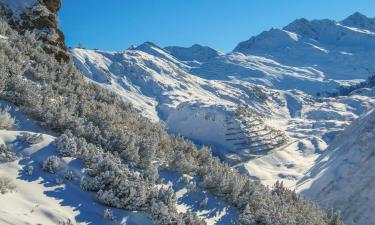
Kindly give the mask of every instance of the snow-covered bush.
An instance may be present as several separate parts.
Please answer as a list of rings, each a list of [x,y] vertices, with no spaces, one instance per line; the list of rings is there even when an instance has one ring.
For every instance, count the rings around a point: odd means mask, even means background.
[[[188,184],[192,181],[192,177],[185,174],[184,174],[179,178],[178,182],[183,182],[184,184]]]
[[[189,192],[193,193],[197,192],[197,187],[195,182],[194,181],[190,181],[189,184],[188,182],[186,187],[188,191]]]
[[[47,157],[43,163],[43,165],[42,167],[44,171],[51,173],[56,173],[58,169],[60,166],[60,159],[56,156],[52,155],[54,156],[51,156]]]
[[[103,215],[103,216],[105,220],[109,220],[111,221],[116,220],[116,218],[112,210],[110,209],[105,209]]]
[[[56,184],[60,185],[64,183],[64,179],[62,178],[56,178],[55,180]]]
[[[158,169],[156,164],[151,164],[147,166],[144,172],[145,176],[145,177],[147,180],[149,182],[154,184],[158,179],[159,177]]]
[[[13,184],[11,179],[7,177],[0,176],[0,193],[3,194],[10,192],[14,190],[15,190],[16,186]]]
[[[11,115],[9,112],[10,111],[10,107],[7,107],[3,109],[0,109],[0,129],[11,129],[15,124],[15,120]]]
[[[71,219],[67,219],[67,220],[61,222],[60,221],[61,225],[74,225],[73,221]]]
[[[0,162],[9,162],[13,161],[17,159],[17,155],[16,154],[13,150],[11,146],[6,144],[7,145],[1,144],[0,147]]]
[[[26,171],[29,176],[32,176],[33,175],[34,167],[30,165],[31,166],[28,166]]]
[[[66,180],[73,180],[74,179],[74,175],[72,170],[67,170],[66,172],[65,170],[64,177]]]
[[[28,144],[37,144],[43,141],[43,135],[41,134],[35,134],[37,133],[33,134],[28,132],[22,132],[19,138],[21,142]]]
[[[72,157],[76,156],[77,150],[77,144],[73,137],[73,135],[70,130],[67,130],[67,131],[56,139],[54,143],[57,148],[58,149],[60,154],[65,157]]]
[[[208,198],[206,197],[200,202],[199,206],[202,208],[206,208],[208,203]]]

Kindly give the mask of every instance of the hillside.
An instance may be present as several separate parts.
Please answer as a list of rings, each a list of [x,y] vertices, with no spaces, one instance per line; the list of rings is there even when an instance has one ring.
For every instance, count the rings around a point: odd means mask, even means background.
[[[337,133],[344,129],[350,122],[374,106],[374,90],[335,98],[318,98],[297,90],[279,90],[271,89],[242,80],[208,80],[194,75],[189,72],[192,67],[177,59],[162,48],[150,43],[146,43],[136,48],[117,53],[83,49],[71,49],[71,54],[76,65],[88,79],[114,92],[127,101],[131,102],[144,116],[156,121],[162,121],[169,132],[175,134],[180,134],[199,144],[205,144],[213,147],[215,154],[245,172],[271,185],[277,180],[284,180],[291,188],[313,164],[315,159],[321,154]],[[269,65],[269,69],[279,70]],[[237,113],[245,107],[245,112]],[[264,156],[267,152],[271,156]],[[276,156],[277,161],[273,160]]]
[[[354,222],[356,224],[371,224],[374,219],[373,209],[375,207],[373,199],[375,195],[373,186],[375,181],[374,177],[371,172],[375,164],[374,160],[375,132],[375,111],[373,110],[362,116],[351,124],[329,147],[324,154],[319,157],[316,163],[307,174],[305,178],[300,181],[297,187],[303,194],[316,201],[325,208],[335,207],[341,210],[343,217],[347,224]]]
[[[48,156],[57,155],[58,151],[53,144],[55,137],[51,133],[42,129],[32,120],[19,112],[19,110],[11,104],[1,101],[0,106],[1,110],[8,108],[10,114],[17,122],[17,126],[9,129],[0,129],[0,136],[1,154],[0,161],[0,177],[5,177],[10,178],[15,187],[14,191],[0,196],[0,204],[8,207],[2,207],[0,211],[0,224],[29,224],[30,222],[44,224],[61,224],[70,221],[73,223],[86,224],[113,224],[112,221],[105,220],[103,216],[104,210],[108,208],[95,202],[94,196],[90,193],[85,193],[80,189],[79,184],[80,179],[83,175],[83,167],[82,163],[73,158],[65,157],[61,157],[61,163],[60,168],[57,172],[53,174],[43,171],[42,166],[44,161]],[[152,224],[146,214],[135,212],[126,212],[118,210],[113,210],[119,221],[127,221],[127,224],[141,225],[142,224]],[[13,149],[17,156],[13,161],[3,157],[6,152],[3,151],[3,146],[7,146]],[[21,137],[26,134],[31,135],[41,135],[40,140],[32,143],[25,142]],[[64,178],[66,171],[72,171],[75,177],[70,180]]]
[[[0,26],[0,98],[3,104],[12,107],[0,111],[1,141],[5,142],[1,147],[1,174],[7,174],[8,178],[0,177],[0,200],[11,208],[2,210],[4,223],[25,222],[50,224],[99,223],[145,224],[150,223],[157,225],[252,224],[272,225],[280,222],[284,224],[340,224],[337,214],[327,214],[311,203],[278,183],[271,188],[250,179],[212,155],[209,148],[202,146],[198,147],[184,137],[168,135],[162,123],[152,122],[120,96],[97,81],[89,82],[70,61],[59,57],[67,53],[59,43],[43,37],[56,33],[56,13],[61,1],[40,0],[25,9],[20,18],[14,17],[11,1],[1,2],[2,8]],[[264,139],[246,135],[248,148],[244,153],[249,154],[260,147],[259,143],[272,148],[276,139],[273,134],[285,137],[282,131],[278,131],[249,107],[238,107],[234,112],[235,123],[245,136],[249,127],[240,126],[249,123],[268,132]],[[189,75],[182,72],[175,73],[157,65],[179,66],[183,72],[184,65],[148,42],[133,51],[144,52],[157,58],[136,65],[133,69],[141,68],[146,71],[154,70],[160,73],[151,73],[153,79],[139,79],[138,84],[146,83],[150,86],[165,73],[170,72],[166,80],[190,79]],[[180,88],[203,91],[207,90],[200,85],[206,81],[198,79]],[[259,98],[267,89],[247,84],[243,87],[254,89],[254,99]],[[34,24],[34,12],[38,19],[48,23],[42,32]],[[122,70],[128,61],[109,65],[111,71]],[[164,86],[158,83],[150,93],[165,94]],[[38,130],[31,132],[23,123],[33,123]],[[18,133],[16,121],[21,128],[25,133]],[[248,117],[253,120],[240,120]],[[260,100],[253,103],[256,107]],[[36,195],[28,196],[31,191]],[[178,101],[169,101],[172,105]]]
[[[213,49],[196,45],[186,48],[176,46],[163,48],[149,42],[122,52],[109,52],[76,48],[69,50],[74,62],[87,78],[115,93],[126,101],[132,102],[137,110],[144,116],[163,123],[169,133],[183,135],[199,145],[204,144],[211,146],[215,154],[251,179],[259,180],[264,184],[272,186],[276,181],[283,181],[287,188],[294,189],[318,203],[326,209],[332,206],[343,210],[345,222],[350,223],[353,219],[360,224],[368,224],[370,211],[354,209],[346,197],[341,201],[337,200],[347,195],[345,189],[327,193],[320,189],[332,185],[325,184],[319,179],[337,182],[328,175],[337,172],[328,172],[325,179],[325,171],[340,170],[330,164],[324,169],[319,166],[325,156],[332,154],[337,138],[354,120],[374,108],[375,100],[375,90],[369,86],[358,88],[344,96],[328,97],[337,92],[341,86],[361,87],[358,83],[373,75],[374,36],[371,18],[356,13],[341,21],[299,19],[281,29],[272,29],[239,44],[232,53],[223,54]],[[360,199],[358,204],[363,204],[365,208],[371,206]]]

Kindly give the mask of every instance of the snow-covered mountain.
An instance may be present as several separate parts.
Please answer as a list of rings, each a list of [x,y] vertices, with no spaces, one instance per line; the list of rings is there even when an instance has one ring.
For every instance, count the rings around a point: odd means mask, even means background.
[[[164,50],[153,44],[146,43],[134,49],[119,53],[112,53],[80,49],[71,49],[75,64],[88,78],[114,91],[132,103],[146,116],[156,121],[160,120],[164,121],[168,130],[173,133],[183,135],[200,143],[209,144],[222,150],[233,151],[242,148],[235,153],[247,155],[251,155],[257,148],[252,137],[253,128],[246,124],[256,122],[257,130],[262,131],[264,136],[260,141],[265,145],[258,151],[266,151],[271,149],[264,146],[279,146],[287,140],[283,134],[272,143],[268,140],[280,132],[275,129],[258,119],[259,115],[251,114],[246,117],[247,122],[236,112],[239,105],[251,106],[253,112],[268,112],[267,115],[280,114],[276,109],[287,110],[278,102],[283,101],[279,93],[247,82],[206,80],[188,73],[189,66],[179,61]],[[254,151],[249,151],[252,146]]]
[[[372,59],[375,53],[375,36],[373,24],[374,20],[358,13],[355,13],[344,20],[339,22],[327,19],[323,20],[316,20],[298,19],[281,29],[274,28],[239,44],[233,51],[238,52],[248,55],[254,55],[267,57],[289,66],[307,67],[319,71],[323,79],[347,80],[358,79],[364,79],[375,73],[375,65]]]
[[[375,179],[373,172],[375,164],[374,154],[375,148],[375,111],[372,110],[361,117],[351,124],[346,131],[341,134],[318,159],[316,163],[308,173],[305,178],[299,182],[298,187],[303,194],[316,201],[325,208],[335,207],[341,210],[343,217],[347,224],[372,224],[375,220],[375,216],[373,212],[375,205],[374,201],[375,191],[374,187]]]
[[[280,180],[288,187],[300,191],[313,199],[320,199],[311,193],[323,186],[317,185],[311,189],[304,187],[314,178],[305,178],[308,173],[322,157],[333,152],[332,147],[327,148],[335,139],[351,122],[375,107],[375,90],[370,88],[359,89],[347,96],[325,97],[326,94],[336,92],[339,86],[354,84],[372,75],[375,68],[375,64],[372,59],[375,54],[374,47],[375,37],[371,27],[372,19],[356,13],[341,22],[329,20],[297,20],[282,29],[272,29],[239,44],[232,53],[224,54],[210,48],[196,45],[189,48],[175,47],[163,48],[149,42],[122,52],[105,52],[97,50],[71,49],[70,53],[74,62],[87,78],[115,92],[126,100],[132,102],[143,115],[155,121],[162,121],[170,133],[182,135],[198,143],[212,146],[215,153],[253,179],[259,179],[265,184],[272,185],[275,181]],[[324,207],[334,205],[331,200]],[[310,180],[304,185],[300,185],[303,180]],[[366,224],[363,219],[359,224]],[[344,194],[338,191],[337,196]],[[315,173],[320,173],[319,167]],[[346,219],[357,214],[351,214]]]
[[[375,31],[375,18],[369,18],[366,16],[358,12],[356,12],[342,21],[342,25],[343,24],[350,27],[355,27],[373,32]]]
[[[173,46],[163,48],[149,42],[122,52],[109,52],[76,48],[70,50],[73,61],[88,80],[114,92],[126,102],[131,102],[143,116],[162,123],[169,133],[184,136],[198,144],[211,145],[214,153],[252,179],[257,179],[268,186],[282,180],[287,187],[297,190],[326,208],[333,206],[342,210],[346,221],[367,224],[375,219],[371,214],[373,193],[370,189],[374,179],[367,173],[372,167],[374,112],[366,113],[375,107],[375,90],[367,87],[356,90],[347,96],[326,97],[328,93],[335,92],[339,86],[357,83],[373,74],[375,66],[373,62],[375,38],[374,20],[356,12],[343,21],[298,19],[282,29],[272,29],[239,44],[232,53],[225,54],[206,46],[194,45],[188,48]],[[0,107],[11,105],[11,113],[19,122],[19,128],[0,131],[0,144],[13,147],[18,157],[11,162],[0,162],[0,177],[9,176],[17,186],[17,193],[6,194],[0,201],[4,204],[11,202],[8,209],[0,211],[3,223],[25,223],[30,219],[48,224],[62,222],[74,217],[80,223],[112,223],[103,219],[104,206],[96,204],[92,195],[79,189],[79,178],[84,176],[84,169],[79,161],[60,154],[61,168],[52,175],[42,171],[46,157],[59,154],[52,143],[56,138],[54,133],[48,133],[33,123],[31,119],[16,111],[16,107],[7,102],[0,102]],[[0,6],[5,6],[5,10],[15,29],[22,33],[27,30],[32,31],[42,43],[47,54],[53,53],[58,60],[67,59],[63,35],[57,28],[57,11],[60,7],[60,1],[47,0],[33,1],[20,1],[0,0]],[[176,195],[176,204],[178,212],[194,211],[209,224],[231,224],[241,211],[219,198],[205,191],[198,184],[197,192],[191,193],[189,185],[183,179],[195,182],[195,175],[184,177],[167,170],[159,173],[165,185],[170,185]],[[127,224],[151,224],[150,216],[145,213],[114,209],[115,216]],[[77,179],[60,183],[68,169],[73,171]],[[38,143],[24,143],[25,135],[41,137],[42,141]],[[199,205],[204,198],[210,213]],[[8,37],[0,35],[0,42],[9,43]],[[353,120],[357,120],[343,134],[342,132]],[[30,166],[35,169],[29,174]],[[73,200],[70,196],[80,196]]]
[[[89,79],[115,92],[126,100],[132,102],[142,114],[156,121],[162,121],[169,132],[182,135],[198,143],[212,146],[217,154],[235,165],[244,172],[269,184],[281,179],[291,187],[301,178],[336,135],[353,120],[374,106],[374,90],[367,89],[352,95],[333,98],[318,98],[297,90],[278,90],[256,85],[248,80],[207,79],[191,74],[192,67],[179,60],[157,45],[149,42],[135,48],[121,52],[108,52],[80,49],[71,49],[71,54],[76,65]],[[294,71],[285,66],[283,71],[293,73],[298,82],[306,70],[296,67]],[[279,63],[264,65],[268,72],[282,75]],[[239,54],[243,57],[258,57]],[[253,64],[252,70],[258,70]],[[314,86],[306,86],[313,90]],[[219,56],[210,61],[218,60]],[[240,62],[237,67],[242,67]],[[297,74],[300,70],[302,75]]]

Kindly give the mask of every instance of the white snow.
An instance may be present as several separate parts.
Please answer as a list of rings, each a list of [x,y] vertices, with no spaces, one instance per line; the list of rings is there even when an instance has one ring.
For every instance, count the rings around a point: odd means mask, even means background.
[[[338,22],[330,20],[315,20],[309,21],[305,19],[296,20],[282,29],[272,29],[241,43],[233,50],[247,55],[255,55],[270,58],[284,65],[298,67],[311,67],[319,71],[323,74],[325,79],[345,80],[354,79],[365,79],[375,71],[375,63],[372,59],[375,54],[375,33],[369,30],[373,23],[371,18],[366,20],[362,18],[359,22]],[[286,38],[285,32],[291,32],[298,35],[298,40],[290,38]],[[341,52],[350,52],[351,55],[342,54]],[[363,26],[370,28],[365,30]],[[335,67],[331,65],[340,65]]]
[[[375,216],[373,210],[375,206],[374,201],[375,194],[373,186],[375,178],[372,172],[375,165],[374,157],[375,135],[375,111],[372,110],[359,118],[343,133],[331,144],[324,154],[320,156],[315,164],[302,180],[298,182],[297,188],[301,193],[318,202],[321,207],[328,208],[333,207],[341,210],[342,215],[346,223],[365,224],[372,224],[375,220]]]
[[[69,220],[75,224],[128,224],[137,225],[152,224],[146,213],[136,212],[131,212],[113,209],[118,220],[114,222],[107,221],[103,219],[103,213],[106,207],[97,203],[93,193],[85,192],[79,188],[79,179],[81,175],[82,165],[79,161],[68,158],[62,158],[63,164],[61,171],[56,174],[50,174],[42,171],[41,166],[44,159],[50,155],[57,155],[57,151],[51,143],[55,138],[41,129],[31,120],[24,116],[13,106],[5,102],[0,102],[0,107],[11,106],[11,114],[17,118],[18,125],[16,130],[0,130],[0,144],[11,144],[19,156],[19,159],[13,162],[0,162],[0,176],[5,176],[11,179],[16,186],[15,192],[7,193],[0,196],[0,205],[5,207],[1,207],[0,212],[0,224],[60,224]],[[31,145],[22,144],[17,137],[23,132],[43,133],[43,142]],[[72,181],[65,180],[63,184],[56,184],[56,178],[62,178],[63,172],[68,168],[74,171],[76,179]],[[33,175],[29,176],[26,172],[26,168],[31,165],[34,169]]]

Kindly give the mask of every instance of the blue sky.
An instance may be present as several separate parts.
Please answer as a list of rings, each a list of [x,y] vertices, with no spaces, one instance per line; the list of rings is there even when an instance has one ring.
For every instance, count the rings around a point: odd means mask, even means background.
[[[375,17],[375,0],[369,0],[230,0],[92,0],[62,0],[62,8],[59,14],[60,20],[60,28],[65,32],[67,45],[74,47],[81,43],[88,48],[98,48],[104,50],[124,50],[133,44],[137,45],[149,40],[162,47],[171,45],[190,46],[195,43],[207,45],[224,52],[230,52],[238,43],[273,27],[281,28],[297,18],[318,19],[328,18],[337,20],[341,20],[353,13],[358,11],[370,17]]]

